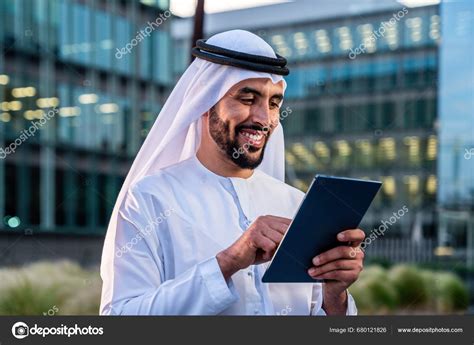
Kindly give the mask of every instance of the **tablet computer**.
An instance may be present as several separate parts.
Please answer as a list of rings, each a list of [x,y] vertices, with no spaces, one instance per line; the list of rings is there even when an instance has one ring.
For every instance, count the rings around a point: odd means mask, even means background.
[[[276,251],[262,278],[263,282],[283,283],[298,282],[322,282],[310,277],[307,271],[312,266],[312,260],[316,255],[343,244],[335,238],[339,232],[349,229],[357,229],[363,217],[381,186],[382,182],[321,175],[316,175],[299,207],[297,212]]]

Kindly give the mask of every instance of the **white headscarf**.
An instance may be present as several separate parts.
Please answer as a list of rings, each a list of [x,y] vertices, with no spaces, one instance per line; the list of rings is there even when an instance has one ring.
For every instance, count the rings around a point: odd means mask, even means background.
[[[144,176],[155,174],[158,170],[187,159],[195,155],[199,146],[201,133],[201,116],[205,113],[223,97],[232,86],[244,80],[252,78],[270,78],[274,84],[282,81],[286,90],[286,83],[281,76],[269,73],[252,71],[214,63],[198,58],[196,58],[183,74],[167,100],[137,155],[123,184],[114,207],[107,231],[102,257],[101,274],[109,274],[111,270],[106,270],[107,266],[113,263],[115,248],[115,231],[117,223],[119,209],[129,188]],[[256,35],[244,30],[233,30],[214,35],[206,43],[241,52],[276,58],[276,54],[269,44]],[[284,144],[282,128],[280,123],[272,133],[265,149],[264,159],[258,169],[280,180],[284,181]]]

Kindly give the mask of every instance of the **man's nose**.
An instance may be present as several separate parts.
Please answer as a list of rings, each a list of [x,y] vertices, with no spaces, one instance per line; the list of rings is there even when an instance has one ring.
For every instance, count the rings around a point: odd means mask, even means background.
[[[271,113],[268,105],[262,104],[260,105],[255,107],[253,112],[252,114],[252,118],[253,122],[258,123],[263,126],[267,127],[271,126]]]

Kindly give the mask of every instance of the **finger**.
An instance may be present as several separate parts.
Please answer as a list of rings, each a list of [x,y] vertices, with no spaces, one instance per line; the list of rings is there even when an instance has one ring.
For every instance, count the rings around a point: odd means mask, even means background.
[[[277,221],[269,221],[267,224],[269,227],[275,231],[276,231],[282,235],[284,235],[288,229],[289,225],[288,225],[285,223]]]
[[[269,227],[266,228],[262,230],[262,232],[263,235],[271,240],[277,245],[280,243],[282,238],[283,238],[283,234],[280,232],[273,229]]]
[[[262,235],[268,238],[278,246],[280,244],[282,237],[283,239],[283,234],[269,227],[262,229]]]
[[[342,242],[351,242],[352,247],[353,246],[358,246],[365,238],[365,234],[363,230],[359,229],[350,229],[340,232],[337,236],[338,240]]]
[[[263,259],[266,260],[271,260],[274,254],[275,254],[275,250],[273,250],[269,252],[264,252],[264,254],[262,256]]]
[[[270,252],[274,250],[277,246],[277,244],[271,240],[267,237],[266,237],[261,234],[260,234],[256,237],[255,241],[255,245],[259,248],[266,252]]]
[[[281,234],[285,234],[291,221],[290,219],[276,216],[263,216],[258,219],[261,227],[267,226],[281,233]]]
[[[278,231],[283,234],[287,232],[286,231],[291,221],[290,219],[281,217],[273,216],[259,216],[251,225],[257,229],[261,229],[268,226]]]
[[[336,270],[317,276],[312,277],[315,279],[321,279],[334,280],[351,283],[357,280],[359,272],[354,270]]]
[[[353,250],[353,248],[348,246],[339,246],[318,255],[313,258],[312,262],[314,266],[320,266],[332,261],[340,259],[354,259],[354,255],[352,254],[351,256],[351,250]]]
[[[269,221],[274,221],[286,224],[286,225],[290,225],[290,224],[292,220],[293,219],[282,217],[272,215],[268,215],[264,217],[267,217]]]
[[[321,266],[315,266],[309,269],[308,272],[311,276],[315,276],[319,275],[335,270],[346,270],[357,269],[359,265],[358,261],[353,260],[341,259],[343,260],[339,260],[333,261]]]

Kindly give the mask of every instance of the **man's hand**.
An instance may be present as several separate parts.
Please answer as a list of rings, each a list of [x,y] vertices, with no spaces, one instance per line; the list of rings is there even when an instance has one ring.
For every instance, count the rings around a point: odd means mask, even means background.
[[[241,237],[228,248],[218,253],[216,257],[225,279],[229,279],[234,273],[251,265],[258,264],[271,260],[275,251],[288,228],[292,219],[269,215],[258,217],[243,234]]]
[[[360,273],[363,269],[363,263],[364,253],[359,247],[365,237],[365,233],[359,229],[351,229],[339,233],[337,237],[340,242],[349,242],[349,246],[345,245],[334,248],[314,257],[312,261],[314,265],[308,271],[309,275],[316,279],[327,279],[323,285],[323,308],[327,314],[345,314],[347,306],[347,296],[346,289],[358,279]]]

